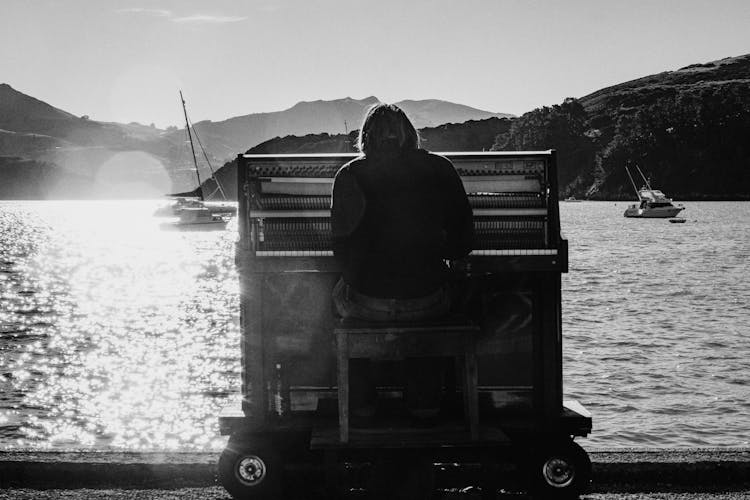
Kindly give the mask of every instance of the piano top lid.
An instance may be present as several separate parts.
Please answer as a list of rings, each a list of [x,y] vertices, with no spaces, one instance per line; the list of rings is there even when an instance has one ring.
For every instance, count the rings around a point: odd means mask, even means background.
[[[554,150],[546,150],[542,151],[509,151],[445,152],[429,151],[433,153],[455,159],[490,159],[508,157],[547,158],[551,156]],[[294,153],[292,154],[240,154],[239,157],[247,159],[269,160],[278,159],[316,160],[317,159],[341,159],[348,160],[363,156],[358,153]]]

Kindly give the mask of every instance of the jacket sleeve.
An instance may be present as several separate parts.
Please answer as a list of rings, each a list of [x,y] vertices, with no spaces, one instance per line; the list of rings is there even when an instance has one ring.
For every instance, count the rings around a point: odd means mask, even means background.
[[[336,175],[333,186],[331,210],[331,226],[334,255],[338,258],[346,259],[349,252],[351,237],[360,224],[365,212],[366,204],[364,195],[355,177],[345,165]]]
[[[468,255],[473,248],[474,238],[473,216],[470,204],[460,177],[452,164],[447,158],[443,158],[444,162],[442,170],[445,195],[445,220],[446,242],[444,258],[453,260],[462,258]]]

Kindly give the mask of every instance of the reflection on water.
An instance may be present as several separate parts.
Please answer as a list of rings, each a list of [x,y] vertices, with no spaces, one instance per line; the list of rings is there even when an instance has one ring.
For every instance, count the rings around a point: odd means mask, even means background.
[[[152,217],[156,202],[0,202],[0,445],[4,447],[102,448],[219,450],[226,440],[218,435],[217,416],[239,384],[238,282],[234,268],[235,220],[224,231],[190,232],[160,230],[161,219]],[[749,303],[750,203],[687,203],[686,224],[622,218],[625,203],[561,203],[562,228],[570,242],[570,273],[563,276],[564,371],[566,396],[581,401],[594,415],[594,431],[585,446],[750,446],[750,395],[748,388],[750,307]]]
[[[239,370],[237,282],[233,262],[236,221],[224,232],[176,232],[159,230],[163,219],[152,218],[155,202],[67,202],[4,203],[0,208],[2,243],[0,251],[0,311],[0,354],[2,361],[0,415],[0,440],[21,447],[44,445],[56,447],[119,447],[133,449],[214,449],[223,442],[216,432],[216,417],[230,392],[238,390]]]

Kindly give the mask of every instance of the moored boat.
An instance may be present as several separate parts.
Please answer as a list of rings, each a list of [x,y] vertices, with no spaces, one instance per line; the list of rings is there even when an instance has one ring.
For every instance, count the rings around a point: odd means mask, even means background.
[[[183,209],[187,209],[206,208],[214,214],[228,216],[232,216],[236,214],[236,206],[227,203],[219,202],[207,202],[202,200],[198,197],[186,197],[178,196],[170,204],[157,208],[153,215],[159,217],[177,217]]]
[[[204,207],[204,202],[198,198],[178,196],[172,202],[167,205],[157,208],[153,216],[162,217],[173,217],[177,216],[181,210],[188,208],[200,208]]]
[[[154,214],[156,216],[177,217],[177,221],[165,225],[194,226],[204,224],[221,224],[226,225],[228,217],[236,214],[236,207],[225,202],[206,202],[204,196],[202,183],[194,146],[193,135],[198,142],[211,174],[211,178],[216,183],[216,189],[209,196],[219,192],[222,199],[226,201],[226,196],[222,187],[214,172],[205,150],[188,118],[184,98],[180,90],[180,97],[184,115],[187,136],[190,144],[198,187],[192,191],[167,195],[174,200],[168,205],[158,208]]]
[[[662,191],[653,189],[639,168],[636,167],[645,184],[641,189],[637,189],[629,170],[625,167],[629,177],[639,199],[639,204],[633,204],[627,207],[624,213],[624,217],[637,218],[669,218],[674,217],[685,208],[681,205],[674,205],[671,198],[666,197]]]
[[[208,229],[221,229],[225,228],[228,222],[228,217],[212,213],[210,209],[204,207],[192,208],[183,208],[177,215],[176,220],[165,223],[161,227]]]

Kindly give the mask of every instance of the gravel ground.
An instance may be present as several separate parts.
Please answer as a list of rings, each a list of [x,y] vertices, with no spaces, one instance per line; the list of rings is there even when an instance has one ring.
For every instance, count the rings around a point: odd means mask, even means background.
[[[209,487],[207,488],[185,488],[169,490],[85,489],[63,490],[56,489],[46,490],[18,489],[0,490],[0,500],[40,499],[99,500],[231,500],[228,494],[220,487]],[[580,500],[745,500],[750,499],[750,489],[745,491],[700,493],[672,492],[616,493],[596,493],[583,496]],[[441,500],[478,500],[481,496],[476,493],[448,493],[443,495]],[[527,500],[527,495],[499,495],[496,500]]]
[[[232,500],[230,496],[216,481],[216,454],[167,453],[163,454],[115,453],[0,452],[0,500],[33,499],[111,499],[115,500],[176,499]],[[717,450],[713,449],[667,450],[640,450],[594,451],[590,453],[594,468],[594,482],[590,493],[582,497],[583,500],[636,500],[645,499],[668,500],[750,500],[750,449]],[[479,489],[469,487],[462,490],[452,489],[435,496],[435,500],[481,500]],[[497,500],[528,500],[528,496],[520,494],[497,495]],[[365,500],[365,494],[351,493],[346,500]],[[324,494],[318,494],[316,500],[326,500]]]

